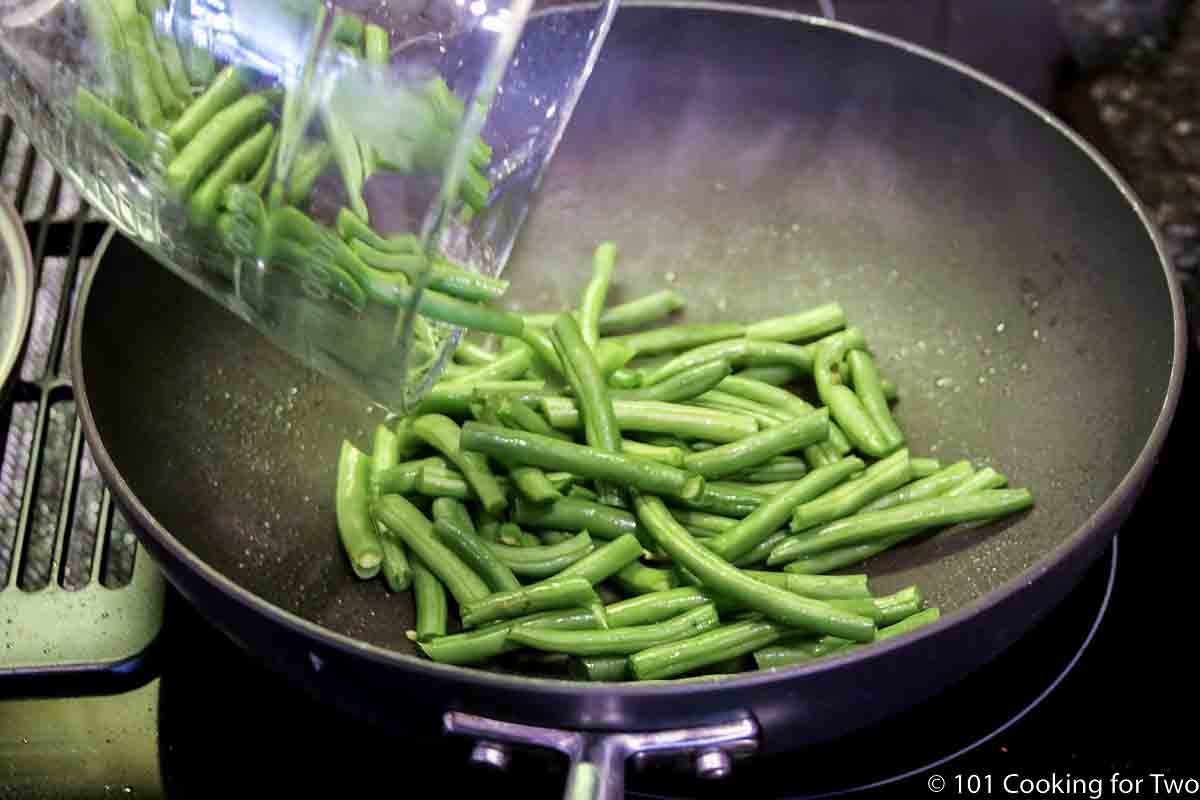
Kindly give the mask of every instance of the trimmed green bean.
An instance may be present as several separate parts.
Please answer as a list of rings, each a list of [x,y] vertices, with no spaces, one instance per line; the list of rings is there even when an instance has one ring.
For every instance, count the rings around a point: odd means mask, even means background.
[[[652,384],[710,361],[725,359],[735,366],[789,365],[799,369],[805,374],[810,374],[813,368],[816,346],[825,340],[809,345],[800,346],[766,340],[740,338],[717,342],[689,350],[646,374],[643,379],[645,384]],[[858,341],[862,336],[861,330],[852,328],[834,336],[848,335],[851,341]]]
[[[942,465],[938,459],[925,457],[911,458],[910,463],[914,480],[926,478],[932,475],[941,469]]]
[[[793,383],[808,375],[808,371],[794,365],[782,364],[776,364],[754,367],[748,367],[735,373],[736,377],[744,379],[757,381],[778,387]]]
[[[535,505],[520,498],[516,499],[513,514],[514,520],[523,525],[545,529],[571,531],[587,531],[593,536],[605,539],[615,539],[627,534],[637,535],[642,532],[634,515],[621,509],[571,497],[565,497],[546,505]]]
[[[643,595],[668,591],[678,586],[678,581],[672,571],[648,566],[638,561],[634,561],[612,575],[611,579],[623,593],[634,595]]]
[[[639,520],[657,544],[680,566],[692,573],[707,587],[720,594],[731,598],[781,624],[853,639],[857,641],[870,641],[874,637],[875,627],[871,620],[835,609],[822,602],[808,599],[757,581],[726,562],[694,539],[676,522],[660,499],[639,493],[634,500]],[[725,653],[724,658],[736,653]]]
[[[999,489],[1007,485],[1007,478],[990,467],[985,467],[974,474],[959,484],[951,488],[943,494],[947,497],[956,497],[963,496],[984,490]]]
[[[474,368],[460,376],[448,381],[443,381],[446,386],[507,381],[513,380],[524,374],[528,369],[531,362],[532,354],[528,349],[521,349],[512,351],[497,358],[485,365]]]
[[[870,617],[881,627],[892,625],[920,611],[924,598],[918,587],[914,585],[900,590],[892,594],[879,597],[847,598],[829,599],[832,605]],[[791,574],[790,577],[830,577]]]
[[[786,529],[782,529],[772,534],[731,563],[740,568],[749,568],[765,562],[773,548],[788,536]]]
[[[490,590],[484,581],[463,561],[434,534],[433,526],[420,510],[402,496],[390,494],[380,496],[373,503],[373,516],[393,535],[403,540],[412,554],[438,577],[460,606],[489,596]]]
[[[617,628],[653,624],[675,617],[682,613],[710,603],[718,603],[712,594],[695,587],[687,586],[651,593],[643,594],[606,606],[606,613],[612,628]]]
[[[636,371],[622,367],[613,371],[608,377],[607,382],[609,386],[616,390],[632,390],[641,387],[641,376]]]
[[[419,560],[414,560],[412,564],[412,578],[413,598],[416,614],[416,642],[427,643],[435,639],[447,635],[448,607],[446,591],[438,577]]]
[[[334,156],[333,147],[327,142],[322,140],[311,143],[298,153],[290,165],[285,192],[286,203],[290,205],[300,205],[308,196],[316,180],[325,172]]]
[[[743,414],[717,411],[678,404],[644,400],[612,400],[612,406],[620,430],[663,434],[725,443],[734,442],[758,432],[758,423],[752,418]],[[541,402],[542,408],[552,426],[573,431],[581,426],[581,417],[576,399],[561,397],[546,397]]]
[[[715,535],[734,528],[739,524],[739,520],[719,515],[704,512],[685,509],[671,508],[671,514],[675,519],[690,530],[701,530],[710,535]]]
[[[508,395],[501,398],[497,411],[501,420],[506,426],[521,429],[541,435],[566,441],[572,441],[570,435],[556,429],[541,415],[524,402],[518,398]]]
[[[738,471],[759,465],[773,457],[797,450],[826,438],[828,431],[829,411],[823,409],[765,430],[737,441],[699,453],[690,454],[684,458],[684,469],[711,479],[722,478]]]
[[[706,481],[703,492],[696,498],[672,498],[672,504],[689,509],[703,511],[730,517],[743,518],[749,515],[762,504],[764,497],[760,494],[746,489],[734,483],[725,481]]]
[[[494,515],[508,506],[508,501],[490,469],[485,458],[476,452],[479,448],[465,442],[466,433],[448,416],[437,414],[425,414],[413,421],[413,432],[457,466],[485,509]],[[503,458],[503,453],[494,455]]]
[[[184,66],[182,58],[173,35],[167,33],[162,35],[156,35],[156,46],[172,91],[181,105],[190,101],[192,96],[191,81]],[[166,14],[166,0],[151,0],[147,2],[139,0],[139,8],[148,18],[153,29],[156,17]]]
[[[621,445],[622,452],[646,458],[675,467],[680,468],[684,467],[685,453],[681,448],[672,446],[659,446],[622,438]]]
[[[802,312],[765,320],[746,326],[745,336],[748,338],[791,342],[819,338],[846,327],[847,319],[844,311],[838,303],[829,303],[812,308]]]
[[[777,622],[752,620],[723,625],[690,638],[650,647],[629,657],[629,673],[638,680],[660,680],[686,673],[738,656],[757,651],[776,641],[791,631]]]
[[[227,152],[259,126],[270,109],[271,101],[266,95],[255,94],[243,97],[214,114],[186,144],[166,168],[164,176],[169,186],[182,197],[190,194],[207,173],[224,157]]]
[[[568,668],[568,675],[574,679],[595,682],[618,682],[626,679],[628,664],[628,659],[624,657],[586,657],[572,659]]]
[[[851,328],[818,341],[815,346],[813,376],[819,396],[855,448],[872,457],[883,458],[895,450],[899,445],[893,445],[880,429],[858,395],[848,387],[835,381],[834,369],[849,351],[865,349],[865,339],[859,329]]]
[[[964,459],[922,478],[913,481],[863,506],[859,513],[882,510],[918,500],[928,499],[942,495],[971,476],[973,472],[970,462]]]
[[[142,47],[146,55],[147,72],[150,83],[158,97],[159,103],[166,118],[175,119],[184,108],[185,100],[177,94],[172,84],[159,51],[159,44],[151,23],[145,16],[138,14],[131,20],[134,28],[133,34],[140,37]]]
[[[565,653],[576,656],[604,656],[631,655],[651,647],[690,638],[718,626],[719,621],[715,607],[711,603],[690,610],[664,621],[648,625],[616,627],[600,631],[576,631],[554,630],[534,625],[515,625],[509,635],[511,639],[527,647],[549,652]]]
[[[718,388],[709,391],[694,399],[698,402],[708,401],[730,409],[735,409],[744,413],[752,414],[769,425],[775,425],[812,414],[812,410],[803,414],[796,414],[756,402],[756,401],[724,392]]]
[[[377,66],[387,65],[390,59],[390,49],[389,34],[387,30],[377,24],[366,24],[364,31],[364,49],[365,57],[368,63]]]
[[[514,573],[499,559],[486,542],[454,522],[452,518],[443,514],[439,516],[437,503],[450,498],[440,498],[434,502],[434,532],[442,542],[479,575],[494,593],[519,589],[521,585]]]
[[[729,362],[717,359],[649,386],[640,386],[630,389],[614,390],[610,393],[614,400],[645,400],[675,403],[690,400],[699,396],[719,385],[729,376],[731,369]]]
[[[630,347],[641,357],[684,350],[689,350],[716,342],[742,337],[745,333],[745,326],[734,323],[693,324],[669,326],[638,333],[628,334],[613,338]]]
[[[599,332],[606,335],[656,322],[685,307],[687,300],[672,289],[663,289],[622,304],[610,307],[602,311],[598,324]]]
[[[483,347],[464,338],[456,348],[454,356],[460,363],[471,366],[483,366],[496,360],[497,354]]]
[[[908,452],[905,447],[890,456],[868,467],[861,478],[849,482],[796,507],[789,527],[793,534],[853,514],[864,506],[909,482],[912,476]]]
[[[470,405],[486,396],[496,394],[540,392],[546,387],[543,381],[526,381],[486,381],[470,382],[444,381],[435,385],[418,404],[414,413],[419,414],[438,413],[450,416],[465,416],[469,411]]]
[[[87,89],[81,86],[77,90],[75,107],[81,118],[94,124],[107,134],[116,147],[131,161],[141,165],[145,160],[149,147],[146,135],[129,120]]]
[[[194,224],[205,227],[210,225],[219,212],[221,200],[228,185],[239,182],[251,176],[263,162],[275,138],[275,129],[269,122],[263,124],[254,135],[237,145],[199,185],[188,201],[189,215]]]
[[[621,370],[634,358],[635,354],[633,350],[620,343],[607,339],[599,341],[595,349],[595,357],[598,370],[606,378]],[[637,378],[640,386],[640,377]]]
[[[464,628],[475,628],[484,623],[528,615],[539,611],[591,606],[599,600],[591,584],[582,576],[559,577],[513,591],[494,593],[475,601],[460,604],[460,616]]]
[[[892,417],[887,401],[880,384],[880,378],[873,359],[865,350],[851,350],[845,356],[851,373],[854,390],[864,408],[881,435],[885,448],[894,449],[904,444],[905,438]]]
[[[589,581],[592,586],[597,585],[637,560],[642,555],[642,545],[635,535],[625,534],[600,546],[566,568],[548,581],[557,581],[561,579],[581,577]]]
[[[599,626],[594,612],[586,609],[568,609],[547,611],[521,618],[499,622],[461,633],[453,634],[420,644],[421,649],[428,657],[437,662],[460,665],[478,663],[520,648],[517,643],[509,641],[508,634],[516,624],[533,624],[558,629],[591,629]]]
[[[343,10],[338,10],[335,14],[330,35],[334,41],[347,45],[357,51],[362,48],[364,37],[364,23],[359,17]]]
[[[348,441],[343,440],[339,460],[336,495],[336,509],[337,525],[341,542],[355,574],[361,579],[373,578],[380,570],[383,559],[379,538],[370,510],[370,462],[365,454]]]
[[[496,558],[514,574],[526,578],[544,579],[552,577],[589,554],[595,549],[590,534],[584,531],[559,544],[516,547],[495,543],[490,543],[486,545]]]
[[[406,591],[411,585],[413,578],[412,568],[402,543],[390,536],[382,535],[379,537],[383,555],[381,571],[390,590],[394,592]],[[372,498],[378,497],[383,483],[380,477],[397,466],[398,456],[397,437],[385,424],[379,424],[376,429],[371,454],[371,466],[370,487]]]
[[[414,491],[416,483],[423,468],[428,467],[439,468],[443,470],[447,469],[447,463],[441,456],[435,456],[422,459],[401,463],[388,468],[376,471],[372,476],[372,483],[375,494],[408,494]]]
[[[822,574],[846,567],[856,565],[908,539],[910,534],[889,537],[865,544],[836,548],[809,556],[804,556],[786,564],[783,569],[788,572],[796,574]],[[785,537],[781,537],[772,544],[778,544]]]
[[[756,546],[768,538],[786,523],[798,506],[821,496],[843,482],[851,475],[864,467],[863,462],[856,457],[850,456],[834,464],[816,469],[798,481],[789,489],[762,502],[747,516],[732,527],[705,541],[705,546],[727,561],[734,562],[747,554]]]
[[[786,590],[805,597],[831,602],[836,600],[857,599],[870,599],[867,574],[854,575],[818,576],[756,570],[743,570],[745,574],[757,580]],[[872,613],[861,613],[861,615],[874,617]]]
[[[806,638],[791,642],[765,647],[754,652],[758,669],[775,669],[809,661],[821,657],[864,646],[837,637],[826,636],[815,639]],[[883,640],[914,631],[937,620],[941,616],[938,608],[929,608],[911,615],[900,621],[878,630],[877,640]]]
[[[427,267],[427,260],[419,251],[400,253],[383,251],[357,238],[350,238],[349,245],[364,263],[373,268],[387,272],[398,272],[406,275],[411,282],[415,283],[423,278],[428,269],[428,284],[431,289],[472,302],[488,302],[500,299],[508,289],[510,284],[507,280],[489,277],[439,259]]]
[[[111,4],[124,42],[129,81],[128,87],[136,117],[143,126],[155,130],[164,128],[165,120],[160,98],[155,88],[151,70],[151,54],[147,51],[142,24],[146,19],[139,14],[134,0],[113,0]]]
[[[548,469],[569,471],[583,477],[621,483],[647,491],[686,499],[700,496],[704,488],[704,478],[656,462],[630,455],[600,452],[588,447],[530,433],[468,421],[462,428],[461,446],[466,450]]]
[[[591,351],[595,352],[599,339],[599,320],[606,301],[617,257],[617,246],[611,242],[604,242],[595,249],[593,256],[593,268],[592,277],[585,289],[581,302],[578,325],[580,335],[583,342]]]
[[[805,460],[786,456],[780,456],[771,459],[755,467],[740,471],[732,476],[739,481],[744,482],[768,484],[783,482],[793,482],[802,478],[808,474],[810,470]]]
[[[378,252],[397,255],[421,255],[421,246],[419,238],[412,234],[404,234],[388,237],[383,236],[378,233],[352,211],[343,207],[337,213],[335,223],[336,230],[343,239],[352,244],[356,240]]]
[[[917,533],[931,528],[963,523],[989,520],[1026,510],[1033,505],[1033,495],[1025,489],[1010,490],[992,489],[955,497],[942,496],[910,503],[881,511],[869,512],[842,519],[789,538],[775,548],[768,559],[770,565],[782,564],[800,557],[832,549],[907,533]]]
[[[570,313],[562,313],[551,327],[551,338],[564,368],[563,372],[578,402],[583,417],[585,438],[588,445],[597,452],[617,454],[621,453],[621,436],[612,404],[592,351],[582,336],[578,324]],[[619,487],[608,482],[595,486],[603,504],[614,504],[622,498]],[[611,259],[597,254],[597,264],[608,263],[611,272]]]
[[[320,113],[321,123],[333,153],[333,157],[341,174],[347,201],[351,210],[365,221],[369,221],[369,210],[363,197],[363,188],[366,177],[365,169],[359,144],[353,133],[342,120],[326,109],[322,109]]]

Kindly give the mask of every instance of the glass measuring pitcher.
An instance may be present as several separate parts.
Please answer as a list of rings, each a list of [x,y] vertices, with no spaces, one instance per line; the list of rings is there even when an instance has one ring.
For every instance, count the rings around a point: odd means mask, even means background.
[[[335,7],[316,0],[0,0],[0,100],[31,141],[112,223],[176,274],[232,311],[302,361],[396,412],[409,410],[436,378],[464,328],[511,335],[519,333],[522,319],[497,308],[508,284],[500,277],[535,191],[591,70],[616,8],[616,0],[594,5],[586,14],[558,14],[527,37],[525,21],[542,11],[530,0],[349,0]]]

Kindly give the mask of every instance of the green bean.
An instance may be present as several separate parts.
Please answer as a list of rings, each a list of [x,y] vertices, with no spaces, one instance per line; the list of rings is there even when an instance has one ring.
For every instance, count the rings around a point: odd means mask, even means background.
[[[759,669],[774,669],[801,663],[847,650],[856,649],[862,646],[848,640],[830,636],[815,638],[803,638],[795,641],[765,647],[755,651],[755,661]],[[910,632],[937,620],[940,615],[938,608],[929,608],[911,615],[901,621],[880,629],[877,635],[877,640],[883,640]]]
[[[146,20],[138,12],[134,0],[113,0],[112,7],[123,38],[128,66],[129,89],[135,114],[143,126],[152,129],[162,129],[165,123],[165,119],[159,96],[155,88],[152,73],[151,54],[147,51],[142,24]]]
[[[792,482],[803,478],[810,470],[805,460],[784,456],[777,456],[758,466],[741,471],[732,476],[740,481],[745,482],[768,484],[782,482]]]
[[[506,522],[500,525],[495,542],[509,546],[524,548],[541,546],[541,542],[535,535],[527,533],[514,523]]]
[[[98,90],[106,97],[106,104],[110,102],[114,111],[119,114],[128,109],[131,94],[128,72],[122,68],[129,63],[122,28],[116,11],[107,0],[84,0],[79,5],[83,13],[89,35],[96,49],[92,62],[100,77]],[[80,92],[87,90],[80,86]]]
[[[543,531],[538,534],[539,541],[545,545],[555,545],[560,544],[573,538],[573,534],[562,531]]]
[[[895,422],[892,416],[880,384],[880,380],[874,361],[865,350],[852,350],[846,354],[846,360],[851,372],[854,390],[864,408],[881,435],[885,448],[894,449],[904,444],[904,436]]]
[[[528,349],[523,349],[510,352],[481,367],[473,368],[468,372],[445,383],[449,385],[462,384],[477,384],[483,382],[495,382],[513,380],[524,374],[528,369],[532,355]]]
[[[519,335],[522,343],[532,350],[539,364],[557,374],[562,374],[563,366],[555,349],[550,335],[543,329],[527,326]]]
[[[804,556],[786,564],[782,569],[793,574],[823,574],[841,568],[858,564],[873,556],[885,551],[911,537],[911,533],[884,538],[870,543],[837,548],[808,556]],[[771,544],[778,544],[785,537],[781,537]]]
[[[713,407],[725,408],[754,416],[765,426],[771,426],[809,415],[812,411],[802,414],[793,414],[786,411],[761,404],[749,399],[726,393],[718,389],[713,389],[695,398],[695,403],[708,402],[714,403]]]
[[[843,598],[829,599],[830,604],[872,618],[878,627],[890,626],[920,611],[924,598],[918,587],[914,585],[900,590],[892,594],[879,597]],[[830,576],[814,576],[791,574],[790,577],[802,577],[809,578]],[[767,573],[773,575],[782,573]]]
[[[495,593],[475,601],[460,604],[460,616],[464,628],[473,628],[487,622],[523,616],[540,611],[586,606],[598,602],[598,598],[591,584],[584,577],[560,577],[512,591]]]
[[[286,203],[293,205],[300,205],[309,194],[315,181],[328,167],[334,156],[333,147],[327,141],[318,141],[312,143],[295,156],[288,173],[285,194]]]
[[[488,466],[485,458],[475,452],[478,448],[466,443],[466,432],[447,416],[438,414],[427,414],[415,419],[412,430],[432,447],[440,452],[459,469],[485,509],[490,513],[497,513],[508,505],[507,499]],[[505,456],[501,453],[493,455]]]
[[[578,499],[598,503],[599,499],[599,495],[594,491],[582,485],[572,485],[565,496],[574,499]]]
[[[339,235],[348,242],[359,241],[378,252],[399,255],[418,255],[422,252],[419,238],[412,234],[405,234],[389,237],[383,237],[349,209],[341,207],[336,216],[335,225]]]
[[[428,266],[429,288],[472,302],[489,302],[499,298],[509,289],[510,281],[488,277],[437,258],[434,263]],[[358,238],[351,238],[349,245],[364,263],[373,268],[388,272],[399,272],[407,276],[414,284],[422,278],[427,268],[427,260],[419,253],[398,253],[379,250]]]
[[[999,489],[1007,485],[1007,478],[990,467],[984,467],[969,478],[945,492],[944,496],[949,497],[965,496],[982,490]]]
[[[232,65],[223,69],[212,82],[184,111],[168,130],[168,135],[175,147],[181,149],[219,112],[229,107],[242,97],[248,78],[248,74]]]
[[[189,194],[214,165],[237,143],[250,134],[263,120],[270,108],[270,101],[266,95],[256,94],[243,97],[216,113],[187,143],[166,168],[165,178],[169,186],[181,196]]]
[[[809,371],[793,365],[783,364],[769,365],[745,368],[736,373],[736,377],[748,380],[752,380],[779,387],[793,383],[808,375]]]
[[[643,332],[614,337],[618,341],[632,348],[641,357],[696,348],[716,342],[742,337],[745,333],[745,326],[733,323],[712,323],[681,325],[659,328]]]
[[[563,373],[578,401],[584,423],[584,433],[587,444],[597,452],[621,454],[621,436],[610,398],[591,349],[583,337],[573,316],[563,312],[551,327],[551,338],[564,368]],[[608,505],[616,504],[621,498],[619,487],[604,481],[596,486],[601,502]],[[599,271],[606,264],[610,273],[614,253],[603,257],[598,250],[596,259]]]
[[[792,417],[798,417],[810,413],[814,410],[813,406],[793,393],[766,382],[746,378],[739,375],[731,375],[722,380],[717,388],[724,393],[742,398],[785,413]]]
[[[156,37],[156,47],[161,58],[163,67],[173,93],[179,101],[186,102],[191,99],[192,87],[173,35],[165,34]],[[163,17],[167,14],[165,0],[139,0],[138,5],[140,11],[149,19],[152,29],[156,17]]]
[[[1026,490],[1005,490],[993,489],[955,497],[942,496],[913,502],[881,511],[869,512],[842,519],[789,538],[776,547],[767,561],[771,565],[782,564],[799,557],[849,545],[858,544],[905,533],[913,533],[959,523],[989,520],[1019,512],[1033,506],[1033,496]]]
[[[699,453],[690,454],[684,458],[684,469],[712,479],[722,478],[738,471],[759,465],[771,458],[785,453],[794,451],[826,438],[828,431],[828,412],[824,408],[808,415],[727,444]]]
[[[599,626],[593,611],[581,609],[547,611],[521,618],[494,623],[477,629],[442,637],[420,645],[424,653],[434,661],[458,665],[478,663],[520,648],[517,643],[509,641],[508,634],[516,624],[538,625],[556,629],[590,629]]]
[[[854,575],[818,576],[756,570],[742,570],[745,574],[757,580],[805,597],[826,601],[834,605],[833,601],[852,599],[870,599],[867,574]],[[865,613],[854,611],[864,616],[870,616],[874,619],[873,612]]]
[[[546,505],[536,505],[517,498],[514,506],[513,517],[519,524],[546,529],[572,531],[587,531],[593,536],[605,539],[615,539],[627,534],[637,535],[641,533],[636,519],[630,512],[597,503],[571,497],[565,497]]]
[[[749,515],[762,504],[764,499],[762,495],[749,491],[730,482],[722,481],[706,481],[703,491],[699,497],[690,499],[684,498],[672,498],[672,504],[689,509],[703,511],[730,517],[743,518]]]
[[[599,341],[595,349],[595,356],[598,369],[603,376],[609,376],[623,369],[635,356],[634,351],[621,343],[607,339]],[[637,379],[640,386],[640,375]],[[638,373],[630,373],[636,376]]]
[[[738,558],[733,561],[734,566],[745,569],[765,562],[773,548],[788,536],[786,529],[782,529],[772,534]]]
[[[629,657],[629,672],[636,680],[656,680],[669,678],[735,657],[756,651],[778,640],[789,632],[788,628],[778,623],[769,621],[743,621],[717,627],[690,638],[650,647]]]
[[[647,566],[638,561],[634,561],[612,575],[611,579],[623,593],[634,595],[643,595],[668,591],[678,586],[678,581],[672,571]]]
[[[256,196],[261,196],[267,185],[276,156],[278,152],[280,137],[276,135],[272,137],[270,145],[265,156],[260,163],[257,170],[246,183]]]
[[[194,224],[205,227],[209,226],[218,214],[221,200],[228,185],[238,182],[252,175],[267,155],[275,136],[274,127],[269,123],[264,123],[255,134],[235,147],[201,183],[188,201],[188,212]]]
[[[388,64],[390,57],[390,49],[389,34],[387,30],[376,24],[366,24],[364,31],[364,50],[367,63],[377,66],[382,66]]]
[[[595,352],[599,338],[599,320],[607,299],[607,295],[617,257],[617,248],[613,242],[604,242],[597,247],[593,256],[593,272],[592,277],[583,294],[579,318],[579,329],[582,340],[591,351]]]
[[[456,348],[454,355],[459,362],[471,366],[483,366],[496,360],[497,355],[484,347],[463,338]]]
[[[868,467],[862,477],[834,489],[819,497],[796,506],[789,526],[792,532],[799,532],[852,514],[871,502],[902,486],[911,480],[911,467],[907,449],[903,448],[890,456]]]
[[[418,312],[429,318],[478,331],[508,336],[520,335],[523,322],[519,315],[471,303],[427,288],[416,298]],[[359,277],[370,287],[374,289],[376,299],[387,304],[407,308],[413,303],[415,291],[409,285],[404,275],[393,275],[361,265]]]
[[[436,384],[417,405],[415,414],[438,413],[453,416],[461,416],[467,414],[471,403],[491,394],[534,392],[542,390],[546,384],[542,381],[490,381],[464,382],[446,381]]]
[[[338,10],[335,14],[330,35],[334,41],[344,44],[356,50],[362,48],[364,37],[364,23],[360,18],[343,10]]]
[[[627,673],[628,658],[624,657],[586,657],[572,659],[568,668],[568,675],[577,680],[583,680],[593,682],[617,682],[625,680]]]
[[[438,577],[419,560],[415,560],[412,565],[412,582],[416,620],[416,642],[427,643],[437,638],[445,636],[447,632],[448,610],[446,591]]]
[[[630,389],[613,390],[611,394],[614,400],[645,400],[665,402],[680,402],[690,400],[705,393],[721,383],[732,372],[728,362],[723,360],[712,361],[649,386],[640,386]]]
[[[749,338],[791,342],[812,339],[827,335],[845,327],[847,319],[844,311],[838,303],[829,303],[798,313],[762,321],[748,325],[744,334]]]
[[[393,535],[403,540],[413,555],[438,577],[460,606],[488,597],[491,593],[485,582],[460,558],[437,538],[433,531],[433,526],[420,510],[401,495],[382,495],[373,502],[374,517]]]
[[[383,560],[383,554],[376,529],[370,511],[370,464],[365,454],[348,441],[342,440],[338,470],[336,498],[336,510],[337,524],[341,542],[356,575],[361,579],[369,579],[378,574]]]
[[[635,498],[635,508],[639,520],[657,544],[680,566],[692,573],[707,587],[720,594],[731,598],[781,624],[853,639],[857,641],[869,641],[874,637],[875,627],[869,619],[837,610],[819,601],[811,600],[757,581],[732,566],[691,537],[674,519],[660,499],[639,493]],[[725,653],[724,658],[736,653]]]
[[[521,429],[541,435],[566,441],[572,441],[570,436],[556,429],[543,417],[519,399],[509,395],[501,399],[497,412],[501,420],[506,426]]]
[[[742,414],[716,411],[678,404],[643,400],[612,400],[613,408],[619,428],[623,431],[635,431],[645,433],[658,433],[725,443],[738,441],[759,431],[758,423],[752,418]],[[540,403],[551,425],[557,428],[572,430],[579,428],[581,424],[577,402],[573,398],[546,397]]]
[[[327,109],[320,111],[321,122],[328,141],[332,148],[333,157],[341,174],[347,201],[351,210],[365,221],[369,220],[369,210],[362,194],[366,175],[359,143],[351,130]]]
[[[609,334],[638,327],[664,318],[686,306],[686,299],[673,290],[663,289],[619,305],[602,310],[598,324],[600,333]]]
[[[622,438],[621,447],[622,452],[646,458],[675,467],[680,468],[684,466],[684,452],[681,448],[672,446],[668,447],[658,446]]]
[[[147,75],[165,116],[174,119],[183,109],[185,101],[177,95],[168,75],[159,51],[158,41],[150,22],[144,15],[136,14],[131,21],[134,28],[133,34],[141,39],[141,44],[146,56]]]
[[[714,628],[719,624],[717,613],[712,603],[690,610],[664,621],[648,625],[615,627],[602,631],[558,631],[532,625],[515,625],[509,635],[511,639],[525,646],[544,651],[566,653],[576,656],[603,656],[630,655],[654,646],[689,638]]]
[[[666,465],[630,455],[600,452],[588,447],[526,432],[484,425],[477,422],[467,422],[462,429],[461,447],[467,450],[498,458],[504,458],[543,468],[569,471],[586,478],[621,483],[644,490],[680,498],[692,498],[701,495],[704,485],[703,478]]]
[[[693,532],[697,530],[703,531],[708,535],[717,535],[738,525],[740,520],[705,512],[684,509],[672,508],[671,513],[676,520]]]
[[[463,182],[460,188],[464,201],[474,212],[478,213],[486,207],[489,197],[491,188],[489,182],[473,164],[467,164],[464,169],[464,175]]]
[[[413,572],[402,543],[389,536],[379,536],[383,557],[381,571],[390,590],[394,592],[406,591],[411,585],[413,578]],[[370,491],[372,498],[378,497],[383,483],[379,478],[397,466],[398,456],[397,437],[386,425],[380,424],[376,428],[371,455]]]
[[[607,384],[615,390],[632,390],[641,387],[641,376],[636,371],[622,367],[613,371],[608,377]]]
[[[914,501],[940,496],[971,476],[973,470],[969,461],[961,460],[954,464],[925,477],[913,481],[865,505],[858,513],[882,510]]]
[[[800,505],[821,496],[846,480],[850,475],[864,467],[863,461],[852,456],[830,465],[818,468],[797,482],[788,490],[764,501],[747,516],[732,527],[705,541],[705,546],[725,560],[733,562],[745,555],[785,524],[796,508]]]
[[[645,384],[652,384],[710,361],[725,359],[735,366],[791,365],[798,368],[806,374],[812,373],[816,344],[800,346],[765,340],[740,338],[717,342],[690,350],[649,372],[644,378]],[[849,335],[852,342],[863,335],[859,329],[848,329],[837,335]]]
[[[503,563],[490,548],[488,544],[469,531],[463,528],[444,512],[439,515],[438,503],[449,498],[440,498],[434,502],[435,523],[433,529],[439,540],[458,556],[483,579],[492,592],[501,592],[519,589],[521,585],[512,570]]]
[[[498,560],[516,575],[527,578],[544,579],[557,574],[570,565],[575,563],[593,551],[594,546],[590,536],[586,531],[578,534],[559,544],[522,547],[515,547],[499,544],[490,544],[486,545]]]
[[[562,570],[548,581],[556,581],[563,579],[581,577],[589,581],[592,586],[597,585],[637,560],[642,555],[642,545],[635,535],[626,534],[604,544]]]
[[[90,91],[80,85],[77,90],[75,107],[81,118],[94,124],[107,134],[116,147],[131,161],[141,165],[145,160],[149,147],[146,135],[130,121]]]
[[[857,394],[846,386],[835,382],[833,370],[835,365],[840,364],[847,351],[865,349],[865,339],[857,329],[851,328],[817,342],[813,370],[813,376],[821,399],[855,448],[872,457],[882,458],[894,451],[900,445],[892,445],[879,428]]]
[[[941,464],[939,460],[934,458],[920,457],[922,458],[910,458],[910,464],[914,480],[926,478],[932,475],[941,469]]]

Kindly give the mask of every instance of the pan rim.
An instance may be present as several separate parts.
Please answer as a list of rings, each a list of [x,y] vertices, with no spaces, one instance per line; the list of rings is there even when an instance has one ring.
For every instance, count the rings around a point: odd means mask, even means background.
[[[896,650],[937,635],[1031,587],[1075,551],[1094,538],[1115,533],[1109,529],[1135,501],[1155,465],[1178,406],[1187,358],[1187,331],[1182,289],[1158,230],[1130,186],[1102,154],[1049,111],[1000,81],[959,61],[899,38],[851,24],[802,13],[708,0],[627,0],[622,6],[641,9],[673,9],[778,19],[827,29],[894,48],[932,62],[995,91],[1053,129],[1090,160],[1115,187],[1141,223],[1154,248],[1167,285],[1172,310],[1173,354],[1166,391],[1150,433],[1129,470],[1087,519],[1040,560],[988,592],[917,631],[855,652],[772,671],[741,673],[716,680],[680,681],[648,685],[634,682],[597,684],[578,681],[500,674],[471,667],[442,664],[359,640],[318,624],[250,592],[203,561],[161,525],[133,493],[112,460],[98,433],[84,379],[81,341],[85,311],[94,276],[117,229],[111,225],[100,242],[77,301],[78,310],[71,322],[71,369],[79,416],[97,465],[111,489],[136,519],[139,528],[207,583],[242,606],[331,649],[408,670],[415,670],[437,680],[502,690],[536,689],[552,696],[620,697],[633,701],[646,696],[684,698],[699,693],[710,697],[715,693],[732,694],[769,684],[797,681],[847,665],[886,658]],[[555,8],[545,13],[567,13],[596,3],[578,3]],[[729,714],[746,713],[732,703]]]

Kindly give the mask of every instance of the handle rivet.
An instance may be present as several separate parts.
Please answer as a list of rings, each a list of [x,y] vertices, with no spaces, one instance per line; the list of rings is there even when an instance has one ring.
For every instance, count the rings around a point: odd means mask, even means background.
[[[701,752],[696,756],[695,766],[697,775],[703,779],[719,779],[727,777],[732,769],[732,760],[728,753],[718,748],[711,748]]]
[[[487,741],[476,743],[469,758],[472,764],[488,767],[500,771],[506,770],[509,765],[511,756],[508,748],[501,744]]]

